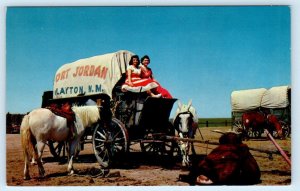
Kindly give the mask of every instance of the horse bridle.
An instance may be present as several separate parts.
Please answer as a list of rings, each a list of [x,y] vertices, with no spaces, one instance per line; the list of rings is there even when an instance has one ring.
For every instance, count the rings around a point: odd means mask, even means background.
[[[193,118],[193,114],[189,111],[184,111],[186,112],[182,112],[178,113],[174,121],[174,126],[177,131],[180,131],[179,128],[180,123],[179,120],[180,117],[178,116],[185,114],[189,114],[190,115],[188,123],[188,125],[191,125]]]

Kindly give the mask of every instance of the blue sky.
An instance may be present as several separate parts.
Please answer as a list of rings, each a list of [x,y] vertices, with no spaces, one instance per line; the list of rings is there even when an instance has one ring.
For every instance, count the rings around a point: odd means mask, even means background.
[[[175,97],[186,103],[191,98],[200,117],[231,117],[230,93],[235,90],[258,88],[263,87],[268,88],[281,85],[291,85],[291,31],[290,8],[286,6],[256,6],[180,7],[143,7],[37,7],[25,8],[11,7],[7,9],[6,22],[6,112],[15,113],[24,113],[41,106],[43,91],[52,90],[54,76],[56,71],[61,65],[80,59],[125,49],[133,52],[141,56],[148,54],[151,58],[150,67],[154,70],[155,78]]]

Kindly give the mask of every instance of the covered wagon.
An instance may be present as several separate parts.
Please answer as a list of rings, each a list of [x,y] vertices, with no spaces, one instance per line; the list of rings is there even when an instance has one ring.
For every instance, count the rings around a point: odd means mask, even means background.
[[[288,86],[276,86],[278,87],[273,87],[269,89],[264,88],[244,90],[234,91],[232,92],[231,97],[232,121],[233,129],[237,131],[244,128],[243,126],[241,116],[242,118],[243,113],[253,111],[266,111],[276,116],[279,120],[282,126],[283,132],[285,136],[290,136],[291,118],[291,88]],[[250,128],[249,136],[260,136],[261,132],[252,132]]]
[[[44,92],[43,98],[42,107],[46,107],[52,104],[62,104],[67,102],[73,105],[96,105],[99,107],[101,120],[96,124],[86,130],[84,142],[92,142],[95,155],[99,163],[104,167],[108,167],[119,153],[127,152],[132,144],[140,144],[142,151],[149,152],[154,152],[157,154],[172,154],[177,142],[172,141],[158,140],[163,135],[175,136],[175,130],[169,120],[169,116],[174,103],[177,99],[156,98],[148,97],[147,92],[141,92],[137,93],[121,91],[121,86],[125,81],[127,68],[130,60],[134,53],[126,50],[116,52],[87,58],[63,65],[55,73],[53,90]],[[59,156],[62,150],[61,143],[49,143],[52,154]],[[87,137],[92,137],[90,141]]]

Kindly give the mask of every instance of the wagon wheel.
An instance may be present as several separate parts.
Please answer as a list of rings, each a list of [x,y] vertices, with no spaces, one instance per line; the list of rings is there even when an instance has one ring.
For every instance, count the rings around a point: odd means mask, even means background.
[[[241,121],[235,121],[233,125],[233,131],[237,132],[241,132],[245,129],[244,128]]]
[[[65,157],[66,149],[66,145],[64,141],[60,142],[48,141],[48,145],[50,150],[50,153],[57,159],[59,159],[61,157]]]
[[[166,132],[165,132],[161,134],[158,133],[157,135],[154,134],[149,136],[149,135],[143,140],[140,143],[141,148],[142,152],[152,154],[163,155],[174,156],[177,146],[178,146],[175,140],[167,140],[163,138],[163,135],[175,136],[175,129],[171,123],[168,123],[167,127]]]
[[[261,137],[261,135],[263,132],[263,130],[260,130],[254,129],[251,127],[250,127],[247,132],[248,136],[253,138],[257,138]]]
[[[287,138],[288,137],[290,136],[291,130],[290,125],[284,121],[279,121],[280,125],[281,123],[283,137]]]
[[[96,127],[95,127],[92,140],[93,144],[93,149],[97,160],[101,166],[107,168],[112,164],[113,160],[118,154],[123,153],[128,151],[128,135],[127,130],[122,122],[115,118],[113,118],[109,124],[107,124],[103,122],[97,123]]]
[[[176,142],[172,141],[162,140],[154,140],[149,139],[151,140],[142,140],[140,143],[141,148],[142,152],[152,154],[163,155],[174,156],[174,152],[176,147]]]
[[[242,133],[242,135],[246,137],[243,138],[249,139],[247,138],[254,137],[259,137],[259,133],[257,131],[253,130],[253,128],[251,127],[247,129],[248,128],[245,128],[241,121],[235,121],[233,125],[233,131],[238,133]]]

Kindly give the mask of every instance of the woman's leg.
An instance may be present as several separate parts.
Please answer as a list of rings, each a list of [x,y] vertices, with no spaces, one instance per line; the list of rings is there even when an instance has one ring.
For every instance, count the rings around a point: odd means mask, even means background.
[[[152,91],[148,90],[147,93],[152,97],[156,97],[157,98],[161,97],[161,94],[154,94]]]

